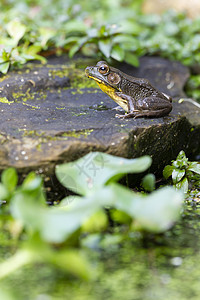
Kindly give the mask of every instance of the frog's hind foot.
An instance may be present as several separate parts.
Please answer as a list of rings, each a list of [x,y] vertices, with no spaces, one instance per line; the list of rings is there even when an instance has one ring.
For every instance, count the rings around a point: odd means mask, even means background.
[[[137,118],[137,115],[134,114],[136,113],[128,113],[123,115],[117,114],[114,116],[117,118],[125,119],[132,118],[134,119]]]
[[[115,117],[120,118],[126,119],[131,118],[135,119],[136,118],[144,116],[137,110],[134,111],[129,113],[127,113],[123,115],[116,114]]]

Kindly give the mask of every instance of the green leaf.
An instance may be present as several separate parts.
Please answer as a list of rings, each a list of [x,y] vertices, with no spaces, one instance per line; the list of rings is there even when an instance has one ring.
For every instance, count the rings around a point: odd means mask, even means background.
[[[118,45],[114,45],[112,49],[111,56],[113,58],[118,61],[123,61],[124,59],[125,53],[123,49]]]
[[[77,230],[86,220],[99,210],[105,205],[111,204],[112,199],[112,195],[108,188],[103,189],[97,194],[89,198],[82,198],[73,196],[75,201],[71,202],[71,197],[69,205],[65,206],[48,207],[43,205],[38,200],[38,195],[33,196],[29,194],[25,193],[19,193],[14,196],[11,203],[11,213],[14,218],[21,220],[24,225],[27,229],[30,229],[32,233],[39,233],[42,240],[55,243],[61,243],[71,236],[71,234]],[[65,199],[65,205],[66,203],[66,197]]]
[[[53,263],[55,266],[60,268],[67,272],[85,280],[86,280],[90,279],[91,275],[91,269],[89,264],[81,253],[81,252],[74,249],[72,250],[66,250],[64,251],[62,250],[58,252],[54,253],[49,257],[48,258],[49,262]]]
[[[177,158],[177,160],[183,161],[187,162],[188,160],[186,156],[184,151],[182,150],[181,150],[178,155]]]
[[[189,165],[190,166],[186,169],[189,171],[191,171],[195,173],[200,174],[200,163],[196,162],[190,162]]]
[[[119,23],[120,27],[120,31],[123,33],[131,34],[136,35],[136,36],[142,32],[143,28],[139,23],[139,22],[132,20],[125,20],[125,19]]]
[[[181,170],[181,169],[174,168],[173,172],[172,173],[172,179],[174,184],[178,183],[183,178],[185,174],[185,169]]]
[[[26,26],[19,21],[15,19],[15,20],[10,21],[7,25],[6,27],[8,34],[12,37],[15,42],[16,46],[17,45],[19,41],[24,35],[26,31]]]
[[[83,37],[85,38],[79,38],[76,44],[75,44],[70,48],[69,53],[69,57],[72,58],[80,49],[86,42],[87,41],[87,37]]]
[[[138,50],[139,47],[140,49],[140,43],[138,39],[139,38],[134,37],[130,35],[122,34],[114,36],[113,36],[112,40],[113,44],[119,44],[119,47],[125,50]]]
[[[102,210],[100,210],[96,212],[82,224],[81,229],[82,227],[82,231],[90,232],[91,233],[104,231],[107,228],[108,224],[108,218],[104,211]]]
[[[24,50],[24,51],[26,54],[34,56],[35,54],[39,53],[42,49],[41,45],[32,45],[30,46],[25,49]]]
[[[176,189],[181,190],[185,193],[187,193],[188,189],[188,180],[189,179],[185,178],[179,182],[175,184]]]
[[[171,176],[173,171],[175,168],[176,167],[168,165],[166,166],[165,167],[163,171],[163,175],[165,179],[167,179]]]
[[[52,38],[56,33],[55,29],[51,28],[43,27],[39,27],[39,34],[41,42],[41,46],[44,47],[45,47],[46,43],[47,45],[48,40]]]
[[[1,200],[5,200],[9,197],[9,193],[6,187],[1,183],[0,184],[0,202]]]
[[[10,193],[11,193],[15,190],[18,180],[18,178],[16,170],[13,168],[9,168],[5,170],[4,170],[1,176],[1,179],[3,184],[9,192]]]
[[[139,62],[138,57],[134,54],[130,52],[126,52],[125,57],[125,62],[136,67],[140,66],[139,65]]]
[[[151,159],[149,156],[145,156],[135,159],[128,159],[122,158],[99,152],[91,152],[78,160],[74,162],[67,163],[56,167],[56,175],[61,184],[74,192],[78,194],[85,195],[96,192],[96,190],[102,187],[109,182],[118,180],[122,177],[127,173],[139,173],[145,171],[151,164]]]
[[[42,178],[38,176],[33,172],[30,172],[27,176],[23,182],[22,187],[23,191],[25,191],[32,192],[36,190],[37,191],[41,189],[42,187]]]
[[[13,294],[13,290],[12,292],[7,290],[8,289],[2,289],[2,288],[1,286],[0,293],[0,299],[7,300],[16,300],[16,295]]]
[[[122,224],[130,224],[132,222],[132,218],[128,214],[123,211],[116,209],[110,209],[109,212],[112,220],[115,222]]]
[[[10,64],[10,62],[6,62],[4,63],[0,63],[0,72],[4,74],[6,74],[8,71]]]
[[[123,238],[123,236],[120,232],[119,234],[115,233],[111,232],[113,233],[108,233],[104,234],[103,238],[101,238],[101,240],[99,242],[98,249],[99,247],[105,249],[107,251],[109,248],[115,246],[113,245],[118,245],[122,243],[123,243],[124,236]]]
[[[188,163],[188,158],[186,156],[184,151],[180,151],[177,157],[176,161],[173,162],[172,165],[178,168],[183,168],[187,167]]]
[[[105,56],[108,58],[110,57],[112,46],[112,42],[110,38],[103,38],[105,39],[101,39],[98,43],[99,48],[100,50],[104,55]]]
[[[25,59],[26,61],[35,59],[36,60],[42,61],[41,62],[42,64],[46,63],[47,59],[44,57],[38,54],[42,49],[42,46],[40,45],[32,45],[30,46],[25,49],[24,48],[22,54],[21,52],[21,57]]]
[[[155,175],[151,174],[147,174],[143,179],[142,181],[142,185],[145,190],[150,192],[154,190],[155,188]]]
[[[38,256],[34,254],[33,251],[25,250],[25,249],[23,250],[19,250],[12,256],[0,264],[0,279],[2,279],[11,274],[25,265],[29,264],[34,261],[35,263],[35,256]],[[0,298],[3,299],[5,298]]]
[[[114,195],[115,201],[114,205],[116,208],[125,212],[133,218],[136,228],[154,232],[162,232],[168,229],[179,219],[181,211],[182,203],[184,198],[182,193],[178,191],[171,187],[165,187],[160,189],[153,192],[149,195],[145,196],[131,192],[130,190],[115,183],[110,186]]]
[[[69,34],[77,32],[80,33],[85,33],[87,28],[85,24],[84,23],[84,22],[74,19],[71,20],[66,23],[65,24],[64,31],[65,29],[65,34]]]

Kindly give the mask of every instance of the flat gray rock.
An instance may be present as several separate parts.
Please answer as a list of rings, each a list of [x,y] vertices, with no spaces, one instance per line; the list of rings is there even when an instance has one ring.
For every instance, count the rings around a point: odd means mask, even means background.
[[[56,164],[74,160],[91,151],[100,151],[129,158],[137,157],[146,154],[150,155],[153,159],[152,171],[160,170],[176,156],[180,150],[184,150],[188,156],[197,152],[200,147],[200,109],[190,103],[185,102],[180,104],[174,99],[172,112],[166,117],[154,119],[127,119],[123,120],[115,118],[116,111],[111,109],[117,105],[110,98],[99,89],[95,83],[84,75],[84,69],[89,63],[94,64],[86,59],[78,59],[70,62],[66,57],[49,59],[48,65],[30,64],[20,71],[11,72],[6,76],[0,78],[0,110],[1,114],[0,133],[0,169],[4,169],[10,166],[17,168],[19,172],[27,173],[32,170],[49,175],[54,174],[54,168]],[[145,57],[141,59],[139,69],[123,64],[116,66],[123,71],[134,76],[148,78],[155,87],[177,99],[185,96],[183,88],[189,75],[188,69],[180,64],[156,57]]]

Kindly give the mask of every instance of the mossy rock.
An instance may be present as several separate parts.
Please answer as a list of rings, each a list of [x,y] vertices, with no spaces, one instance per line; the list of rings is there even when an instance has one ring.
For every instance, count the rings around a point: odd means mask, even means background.
[[[69,60],[65,56],[57,58],[50,58],[47,65],[29,64],[23,69],[11,72],[6,76],[0,78],[0,107],[1,113],[0,136],[0,155],[1,159],[0,168],[4,169],[10,166],[17,168],[19,172],[27,173],[32,170],[49,175],[54,174],[54,168],[56,164],[74,160],[91,151],[100,151],[129,158],[137,157],[146,154],[150,155],[153,159],[152,171],[159,171],[176,156],[181,149],[185,151],[188,156],[197,152],[200,148],[200,110],[190,103],[184,103],[180,104],[174,99],[172,112],[166,117],[154,119],[129,119],[123,120],[115,118],[115,111],[111,109],[116,106],[114,102],[98,88],[94,81],[87,78],[84,74],[84,68],[88,65],[96,62],[86,59]],[[141,59],[139,68],[135,68],[125,64],[117,65],[121,70],[135,76],[148,78],[155,87],[177,99],[184,96],[183,88],[189,75],[188,69],[180,64],[156,57],[145,57]]]

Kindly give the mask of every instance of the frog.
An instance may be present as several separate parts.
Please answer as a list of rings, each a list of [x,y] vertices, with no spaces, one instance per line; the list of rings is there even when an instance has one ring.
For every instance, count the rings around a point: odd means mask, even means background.
[[[109,97],[115,101],[119,105],[114,109],[119,110],[124,110],[126,113],[122,115],[118,114],[114,115],[118,118],[138,118],[142,117],[153,118],[157,118],[162,117],[167,115],[171,112],[172,108],[172,98],[166,94],[158,90],[154,87],[151,84],[148,79],[142,78],[137,78],[126,74],[116,68],[109,66],[106,61],[100,61],[94,66],[90,66],[86,67],[85,72],[86,76],[96,81],[102,91],[106,93]]]

